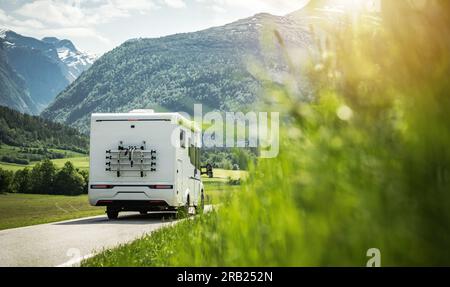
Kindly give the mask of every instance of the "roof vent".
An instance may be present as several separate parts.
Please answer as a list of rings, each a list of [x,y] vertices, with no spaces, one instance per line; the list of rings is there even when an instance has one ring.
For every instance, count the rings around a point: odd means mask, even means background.
[[[154,110],[152,109],[136,109],[129,112],[130,113],[142,114],[145,113],[143,114],[148,113],[146,114],[150,113],[154,113]]]

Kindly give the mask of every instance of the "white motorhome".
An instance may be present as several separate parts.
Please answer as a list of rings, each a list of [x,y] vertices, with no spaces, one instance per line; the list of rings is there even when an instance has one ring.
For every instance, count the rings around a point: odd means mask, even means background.
[[[106,212],[109,219],[117,219],[119,211],[137,211],[144,214],[150,211],[177,212],[181,210],[192,211],[203,207],[205,195],[200,173],[200,158],[201,136],[200,130],[191,122],[178,113],[156,113],[151,110],[134,110],[128,113],[96,113],[91,115],[90,147],[89,201],[92,206],[106,206]]]

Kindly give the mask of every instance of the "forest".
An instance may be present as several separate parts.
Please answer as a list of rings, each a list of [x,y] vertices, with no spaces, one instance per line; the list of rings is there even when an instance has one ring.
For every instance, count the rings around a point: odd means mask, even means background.
[[[0,106],[0,161],[4,162],[22,164],[27,164],[34,161],[39,161],[43,159],[52,159],[63,158],[72,153],[87,154],[89,146],[89,140],[87,136],[70,127],[41,118],[41,117],[24,114],[9,108]]]

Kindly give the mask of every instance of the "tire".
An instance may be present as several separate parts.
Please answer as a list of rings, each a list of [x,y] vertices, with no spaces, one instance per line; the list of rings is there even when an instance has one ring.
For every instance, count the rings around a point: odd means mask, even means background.
[[[190,199],[188,195],[185,205],[179,208],[177,212],[177,218],[185,218],[189,217],[189,213]]]
[[[111,220],[116,220],[118,217],[119,211],[115,209],[109,208],[108,207],[106,211],[108,219]]]

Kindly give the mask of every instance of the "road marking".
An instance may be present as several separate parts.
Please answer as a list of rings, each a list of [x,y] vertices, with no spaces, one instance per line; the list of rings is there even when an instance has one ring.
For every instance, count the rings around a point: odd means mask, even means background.
[[[96,254],[92,253],[81,257],[74,258],[62,264],[55,266],[56,267],[79,267],[81,262],[84,260],[88,259],[94,256]]]

